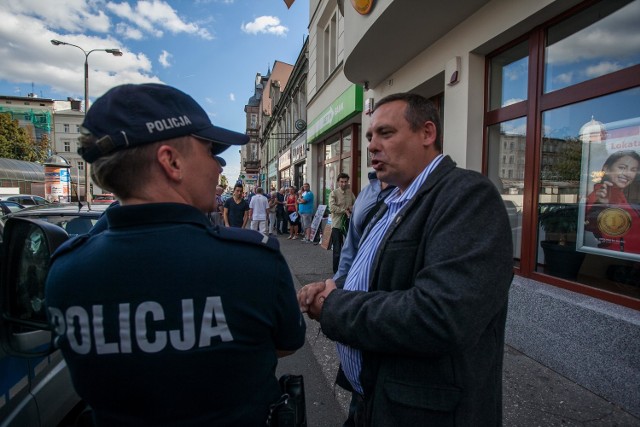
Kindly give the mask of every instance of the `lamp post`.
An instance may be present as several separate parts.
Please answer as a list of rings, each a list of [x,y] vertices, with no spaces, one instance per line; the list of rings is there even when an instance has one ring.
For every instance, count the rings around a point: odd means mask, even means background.
[[[84,71],[84,94],[85,114],[86,116],[89,106],[89,83],[88,62],[88,58],[91,53],[97,51],[101,51],[109,53],[115,56],[121,56],[124,54],[118,49],[94,49],[87,51],[81,47],[73,44],[53,39],[51,42],[54,46],[65,45],[74,47],[79,49],[85,54]],[[90,206],[91,199],[91,195],[89,190],[90,186],[90,168],[88,162],[85,162],[85,200]]]

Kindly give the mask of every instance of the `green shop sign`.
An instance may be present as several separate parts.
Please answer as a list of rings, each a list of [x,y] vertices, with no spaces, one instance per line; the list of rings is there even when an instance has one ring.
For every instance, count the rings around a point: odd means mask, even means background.
[[[336,99],[311,122],[307,129],[307,142],[312,143],[324,134],[338,126],[355,115],[363,111],[363,88],[358,85],[352,85]]]

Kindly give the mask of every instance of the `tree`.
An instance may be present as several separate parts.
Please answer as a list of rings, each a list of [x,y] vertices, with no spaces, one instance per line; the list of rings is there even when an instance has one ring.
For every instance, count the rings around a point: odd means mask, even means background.
[[[9,114],[5,113],[0,113],[0,157],[28,161],[44,161],[48,154],[46,147],[49,145],[48,137],[43,135],[43,139],[36,145],[31,137],[26,130],[20,127],[18,120],[13,120]]]
[[[228,180],[226,176],[225,175],[221,175],[220,178],[220,186],[221,186],[225,189],[227,189],[228,185]]]
[[[555,170],[559,176],[559,180],[566,181],[579,181],[580,177],[582,154],[582,142],[577,138],[570,137],[565,139],[565,140],[560,146],[560,154],[558,158],[558,162],[555,166]]]
[[[42,162],[46,160],[50,155],[50,142],[48,134],[42,134],[40,141],[35,143],[35,153],[37,157],[35,161]]]

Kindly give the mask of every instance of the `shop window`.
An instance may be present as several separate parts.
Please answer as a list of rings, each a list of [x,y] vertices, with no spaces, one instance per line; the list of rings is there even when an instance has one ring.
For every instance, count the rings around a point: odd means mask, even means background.
[[[516,147],[524,149],[524,145],[514,142],[526,139],[526,118],[520,118],[490,126],[488,130],[488,163],[489,177],[500,191],[508,214],[512,233],[514,261],[518,266],[521,254],[522,224],[523,190],[523,183],[521,179],[513,179],[524,174],[524,156],[517,150],[513,148]],[[523,159],[522,163],[513,163],[514,158]]]
[[[543,138],[538,198],[538,271],[640,298],[640,102],[640,87],[544,112],[542,120]]]
[[[325,146],[325,157],[324,155],[325,160],[329,160],[334,158],[340,155],[341,151],[340,150],[340,135],[336,134],[331,137],[326,141]]]
[[[486,129],[486,172],[503,197],[511,225],[514,248],[514,265],[519,274],[638,309],[640,304],[640,49],[634,41],[640,37],[640,1],[616,1],[584,3],[583,8],[557,18],[488,57]]]
[[[323,204],[328,204],[329,194],[336,186],[337,175],[342,172],[347,173],[350,177],[353,185],[354,179],[353,175],[352,152],[353,127],[351,126],[341,131],[332,135],[324,141],[324,157],[318,159],[318,167],[325,172],[320,180],[322,183],[320,187],[322,196],[321,197]]]
[[[611,0],[601,2],[550,28],[547,33],[547,44],[545,56],[544,91],[550,92],[632,66],[640,64],[640,50],[638,46],[638,37],[640,37],[640,1]]]
[[[342,152],[344,153],[351,152],[352,142],[352,138],[351,129],[350,129],[343,131],[342,142]]]
[[[528,42],[523,42],[491,58],[490,63],[490,80],[489,84],[490,90],[490,110],[511,105],[523,101],[527,99],[528,72]]]

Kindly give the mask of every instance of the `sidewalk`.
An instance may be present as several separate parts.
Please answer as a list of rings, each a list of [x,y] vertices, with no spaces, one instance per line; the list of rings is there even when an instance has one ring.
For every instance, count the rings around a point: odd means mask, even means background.
[[[506,344],[504,356],[503,387],[503,425],[508,427],[551,426],[614,426],[627,427],[640,426],[640,420],[620,408],[596,395],[523,354]],[[332,277],[332,251],[324,249],[318,245],[303,243],[299,240],[288,240],[286,235],[278,237],[282,252],[290,267],[297,288],[307,283]],[[332,386],[336,374],[338,362],[334,344],[322,335],[316,322],[305,317],[307,321],[307,339],[321,368],[327,381]],[[346,414],[350,396],[338,387],[335,387],[337,398]]]

